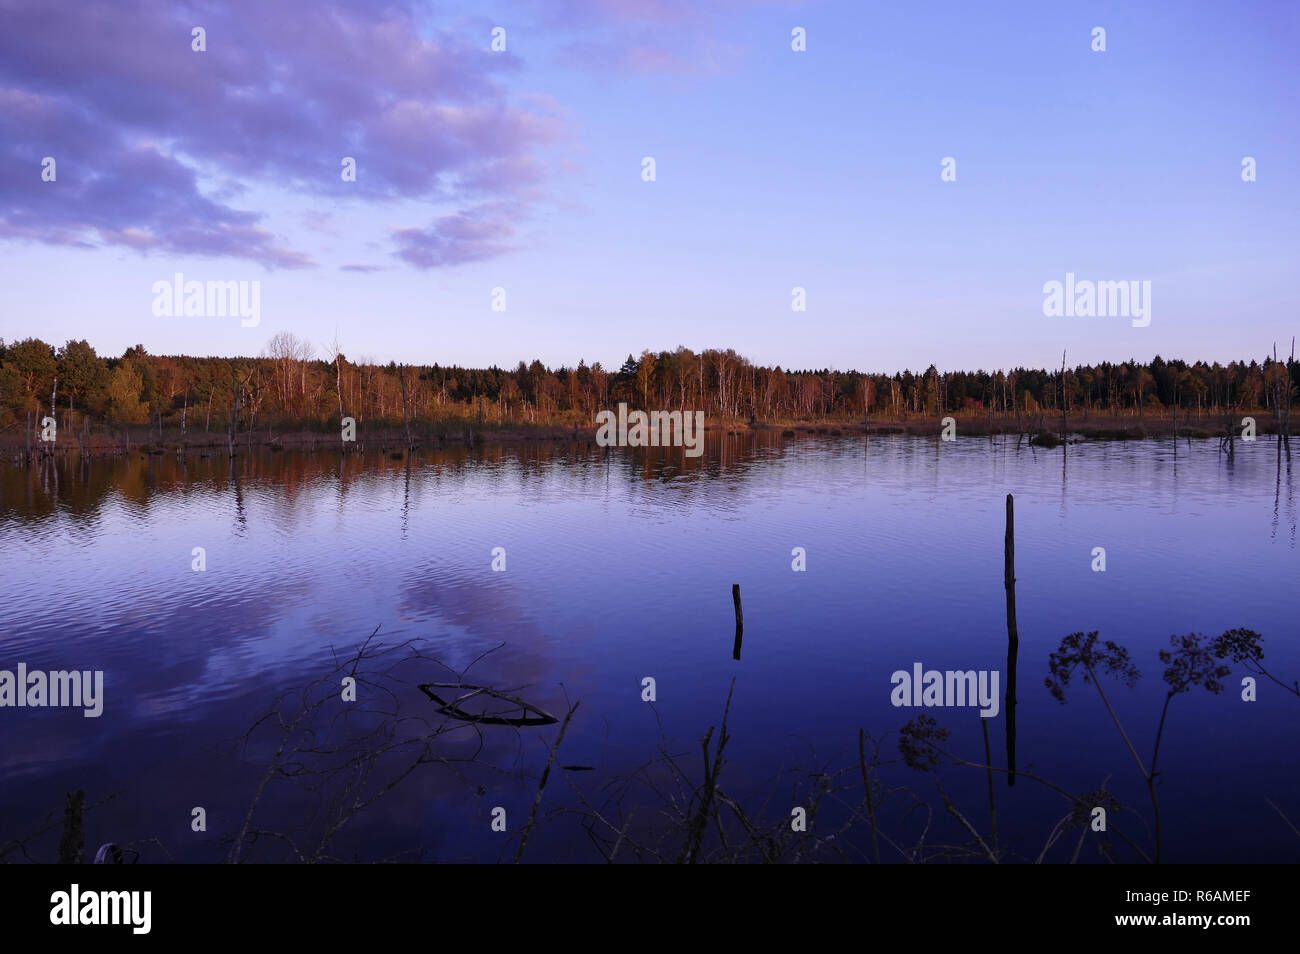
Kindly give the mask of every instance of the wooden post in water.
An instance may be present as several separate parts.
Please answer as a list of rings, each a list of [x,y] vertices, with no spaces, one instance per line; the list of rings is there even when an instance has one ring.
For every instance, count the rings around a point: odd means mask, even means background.
[[[1014,556],[1014,497],[1008,492],[1006,499],[1006,524],[1004,548],[1004,582],[1006,597],[1008,644],[1008,656],[1005,704],[1006,716],[1006,737],[1008,780],[1009,786],[1013,786],[1015,777],[1015,738],[1016,673],[1018,650],[1018,632],[1016,618]]]
[[[733,659],[740,661],[743,630],[743,617],[739,584],[733,584],[732,591],[736,623],[735,637],[733,647]]]
[[[59,847],[59,864],[79,864],[83,863],[84,841],[83,814],[85,802],[84,791],[79,789],[66,794],[63,829]]]

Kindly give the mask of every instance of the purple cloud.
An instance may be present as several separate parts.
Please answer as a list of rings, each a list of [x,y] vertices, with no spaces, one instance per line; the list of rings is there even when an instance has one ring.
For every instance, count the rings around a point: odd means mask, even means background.
[[[504,253],[513,247],[506,241],[513,236],[515,230],[511,222],[514,216],[497,204],[484,204],[479,206],[437,219],[426,229],[408,228],[394,230],[394,238],[399,247],[395,255],[418,268],[425,269],[485,259]]]
[[[338,0],[306,6],[281,0],[251,0],[222,7],[150,0],[49,0],[40,4],[0,0],[0,237],[67,245],[118,245],[141,250],[247,258],[278,268],[313,264],[307,253],[291,248],[264,226],[264,212],[236,207],[247,184],[373,201],[411,198],[469,204],[470,211],[443,217],[426,229],[397,229],[398,255],[420,267],[474,260],[504,251],[511,226],[473,203],[539,201],[546,170],[537,153],[564,134],[555,109],[511,104],[498,77],[519,68],[516,58],[486,51],[486,40],[419,30],[410,4]],[[356,158],[357,182],[343,182],[339,173],[344,155]],[[49,155],[57,161],[57,181],[41,181],[41,159]],[[206,29],[206,52],[191,50],[191,28]]]

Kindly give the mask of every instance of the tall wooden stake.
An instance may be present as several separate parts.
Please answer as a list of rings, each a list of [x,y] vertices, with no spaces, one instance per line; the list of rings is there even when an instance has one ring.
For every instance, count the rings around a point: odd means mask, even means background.
[[[743,630],[743,617],[739,584],[733,584],[732,591],[736,623],[735,637],[733,647],[733,659],[740,661]]]
[[[1015,691],[1018,649],[1018,631],[1016,617],[1014,555],[1014,497],[1008,492],[1006,499],[1006,526],[1004,546],[1004,582],[1006,597],[1008,644],[1007,684],[1005,700],[1006,720],[1006,739],[1008,774],[1008,785],[1013,787],[1015,778],[1015,744],[1016,738],[1015,717],[1016,695]]]

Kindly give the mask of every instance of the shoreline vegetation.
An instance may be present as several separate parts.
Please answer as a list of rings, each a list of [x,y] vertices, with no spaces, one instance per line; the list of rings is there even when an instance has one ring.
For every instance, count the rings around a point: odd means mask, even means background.
[[[375,451],[400,455],[406,450],[496,444],[560,442],[595,445],[597,425],[565,427],[551,424],[500,426],[457,417],[411,426],[409,436],[400,423],[375,426],[357,434],[355,442],[341,442],[337,428],[237,431],[232,441],[230,433],[130,425],[85,430],[73,436],[61,434],[53,444],[18,433],[0,433],[0,459],[15,463],[52,456],[115,457],[129,454],[222,457],[265,451]],[[1063,442],[1058,421],[997,418],[954,413],[957,437],[1013,437],[1040,448],[1053,448],[1062,444],[1178,438],[1206,440],[1227,438],[1229,426],[1239,440],[1241,431],[1241,418],[1175,418],[1170,414],[1114,419],[1103,417],[1070,422]],[[705,435],[779,434],[789,439],[813,436],[848,437],[896,436],[939,437],[944,429],[940,419],[920,417],[850,421],[836,419],[747,422],[739,420],[706,420]],[[1284,424],[1256,409],[1257,435],[1284,435]]]
[[[59,349],[35,337],[0,346],[0,458],[21,461],[54,454],[189,453],[232,456],[258,448],[375,448],[384,452],[428,446],[529,441],[595,442],[597,412],[625,403],[636,410],[704,411],[707,432],[849,435],[938,435],[951,417],[958,437],[1010,435],[1047,447],[1070,442],[1177,437],[1230,440],[1241,435],[1247,416],[1255,420],[1255,433],[1289,436],[1291,409],[1300,394],[1300,361],[1278,359],[1276,345],[1265,359],[1206,364],[1163,359],[1082,365],[1052,369],[899,372],[891,374],[756,366],[732,350],[645,352],[610,372],[597,363],[549,369],[537,361],[508,370],[350,361],[336,341],[321,356],[313,344],[281,331],[259,357],[152,356],[138,344],[118,358],[101,358],[87,341],[69,341]],[[346,420],[355,422],[355,442],[341,439]]]

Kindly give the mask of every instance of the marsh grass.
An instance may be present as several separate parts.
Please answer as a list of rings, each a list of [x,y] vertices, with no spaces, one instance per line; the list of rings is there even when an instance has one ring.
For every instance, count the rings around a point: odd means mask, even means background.
[[[906,723],[892,741],[859,728],[855,746],[825,757],[811,750],[804,760],[758,782],[731,772],[733,681],[716,723],[705,730],[694,746],[670,739],[652,702],[660,737],[654,751],[628,771],[607,774],[587,765],[565,765],[560,751],[580,708],[570,702],[561,724],[540,729],[480,724],[409,704],[412,688],[432,672],[453,674],[458,685],[496,646],[456,672],[422,651],[414,640],[385,646],[376,632],[307,685],[282,694],[226,750],[259,769],[246,808],[216,840],[227,862],[342,862],[334,847],[340,837],[423,772],[437,772],[469,799],[481,798],[492,779],[511,784],[535,780],[527,822],[504,838],[498,861],[552,861],[560,844],[566,860],[613,863],[1077,863],[1089,843],[1103,862],[1161,862],[1165,849],[1157,787],[1164,774],[1157,766],[1174,699],[1197,688],[1218,694],[1234,662],[1300,696],[1300,684],[1287,685],[1263,668],[1262,637],[1251,630],[1233,629],[1211,640],[1198,633],[1174,637],[1160,654],[1166,691],[1148,762],[1117,715],[1103,681],[1134,687],[1141,675],[1125,648],[1092,633],[1071,633],[1050,655],[1046,688],[1062,704],[1076,680],[1093,686],[1144,780],[1151,806],[1152,825],[1109,790],[1110,774],[1088,792],[1074,792],[1028,769],[1014,771],[1060,807],[1054,821],[1033,839],[998,810],[993,779],[1010,771],[991,762],[986,721],[982,754],[971,758],[950,748],[950,730],[925,713]],[[30,835],[0,845],[0,860],[37,861],[61,829],[53,811]],[[64,818],[59,855],[69,863],[82,862],[81,816],[95,807],[75,792]],[[971,808],[953,797],[950,773],[974,770],[987,778],[987,804]],[[493,762],[486,753],[525,746],[539,742],[545,761],[537,768]],[[153,837],[127,842],[109,857],[170,857],[163,842]],[[344,676],[356,680],[359,703],[339,705],[339,685]],[[404,861],[422,856],[416,846],[388,857],[345,860]],[[1108,812],[1105,832],[1091,831],[1091,815],[1100,806]],[[1279,806],[1265,799],[1287,830],[1300,832]],[[546,854],[531,851],[538,833],[545,833]],[[923,787],[905,781],[912,772],[926,777]]]

